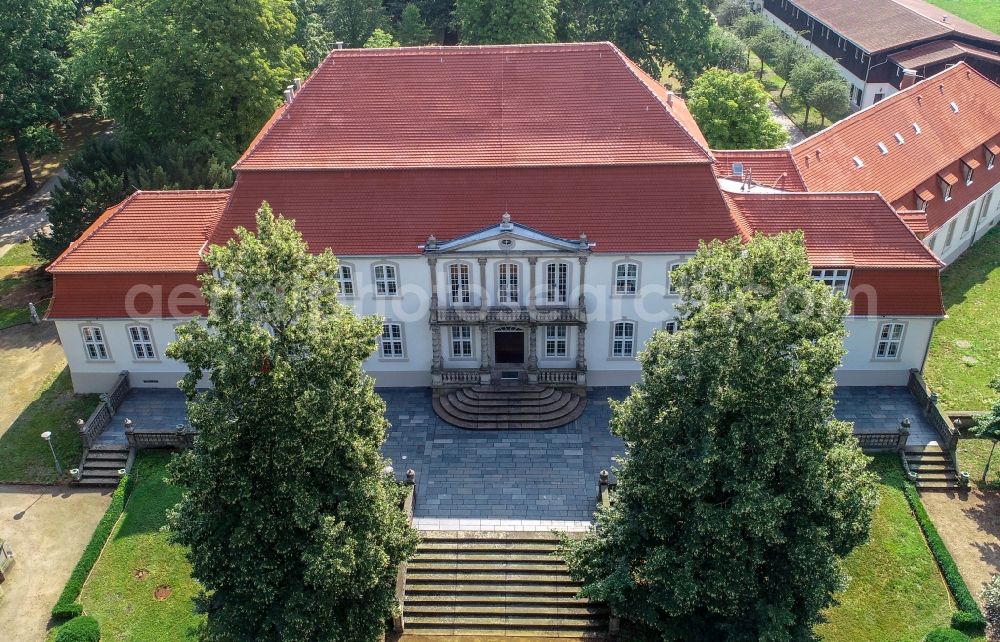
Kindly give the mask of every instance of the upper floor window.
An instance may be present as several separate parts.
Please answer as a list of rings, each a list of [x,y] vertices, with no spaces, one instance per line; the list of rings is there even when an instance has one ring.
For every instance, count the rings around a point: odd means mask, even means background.
[[[680,324],[679,320],[675,318],[664,322],[663,325],[663,330],[669,334],[673,334],[677,332],[680,328]]]
[[[633,295],[637,293],[638,273],[638,263],[618,263],[615,268],[615,294]]]
[[[126,327],[132,348],[133,357],[137,360],[149,360],[156,359],[156,353],[153,344],[150,327],[141,325],[135,325]]]
[[[942,194],[944,201],[950,201],[952,196],[952,181],[948,178],[939,175],[939,181]]]
[[[568,263],[548,263],[546,266],[546,303],[566,303],[568,294]]]
[[[613,324],[611,357],[620,358],[630,358],[634,356],[635,327],[635,323],[628,321],[620,321]]]
[[[944,247],[949,248],[953,240],[955,228],[956,228],[957,220],[953,219],[949,224],[946,237],[944,243]]]
[[[498,303],[519,303],[519,286],[518,282],[519,270],[519,265],[515,263],[500,263],[498,266],[497,295]]]
[[[398,296],[398,285],[397,270],[394,265],[386,264],[379,264],[374,266],[374,270],[375,292],[376,296]]]
[[[682,264],[680,263],[673,263],[669,265],[667,275],[667,283],[668,293],[675,296],[678,292],[674,277],[674,271],[678,269]]]
[[[545,353],[546,357],[566,357],[568,353],[567,338],[567,326],[545,326]]]
[[[454,263],[449,266],[450,298],[451,303],[456,304],[471,303],[470,270],[469,265],[464,263]]]
[[[353,276],[353,267],[346,264],[340,264],[338,268],[337,282],[338,280],[340,294],[347,297],[353,297],[355,294],[355,286]]]
[[[472,358],[473,354],[472,331],[471,326],[451,326],[450,330],[451,340],[451,354],[453,358]]]
[[[811,275],[813,279],[824,283],[832,289],[836,293],[847,294],[850,277],[850,269],[813,269]]]
[[[402,327],[400,323],[390,322],[383,322],[383,332],[380,339],[380,356],[384,359],[401,359],[405,357]]]
[[[82,326],[81,330],[84,344],[84,348],[86,355],[89,360],[110,360],[110,355],[108,351],[104,335],[103,328],[99,326]]]
[[[874,358],[881,360],[891,360],[898,359],[900,354],[905,328],[905,324],[897,322],[889,322],[881,324],[880,328]]]

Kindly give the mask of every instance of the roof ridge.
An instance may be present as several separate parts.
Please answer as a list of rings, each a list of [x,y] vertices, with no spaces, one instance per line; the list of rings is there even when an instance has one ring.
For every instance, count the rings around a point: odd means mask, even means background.
[[[702,145],[673,112],[656,94],[647,84],[645,80],[639,75],[640,73],[654,83],[660,84],[640,68],[634,61],[630,61],[619,48],[612,43],[608,42],[609,47],[617,56],[621,64],[640,82],[656,103],[660,105],[663,109],[680,128],[695,144],[698,148],[705,152],[707,160],[714,162],[714,157],[710,149]]]

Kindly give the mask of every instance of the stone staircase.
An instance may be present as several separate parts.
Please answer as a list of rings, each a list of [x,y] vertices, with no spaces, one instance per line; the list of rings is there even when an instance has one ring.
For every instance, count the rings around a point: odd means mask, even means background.
[[[920,490],[929,491],[957,491],[961,488],[951,455],[943,450],[936,444],[930,444],[925,446],[906,448],[905,457],[909,470],[918,476],[914,483]]]
[[[118,471],[129,467],[130,450],[128,445],[97,443],[88,450],[83,462],[80,473],[79,485],[90,486],[116,486],[119,482],[120,477]]]
[[[608,631],[609,621],[607,608],[576,597],[580,585],[572,580],[563,561],[554,555],[558,545],[557,535],[545,532],[422,532],[422,542],[407,568],[403,614],[406,636],[515,637],[604,640]]]
[[[562,426],[578,418],[584,411],[586,404],[585,394],[575,390],[534,385],[499,386],[484,386],[480,385],[452,390],[436,395],[433,400],[434,411],[445,421],[461,428],[489,430],[506,429],[544,429]]]

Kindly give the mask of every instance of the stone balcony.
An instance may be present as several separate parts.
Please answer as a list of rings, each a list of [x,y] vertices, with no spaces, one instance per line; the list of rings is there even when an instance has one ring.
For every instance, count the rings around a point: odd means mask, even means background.
[[[582,324],[586,322],[586,313],[580,306],[543,306],[539,307],[521,306],[495,306],[486,308],[474,307],[443,307],[431,308],[430,320],[432,324],[497,324],[520,323],[556,324]]]

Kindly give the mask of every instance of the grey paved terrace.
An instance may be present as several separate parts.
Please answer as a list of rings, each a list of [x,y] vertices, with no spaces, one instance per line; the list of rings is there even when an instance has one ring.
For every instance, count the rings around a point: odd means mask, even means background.
[[[581,418],[561,428],[538,431],[468,431],[451,426],[433,414],[430,389],[379,389],[387,404],[387,418],[392,424],[382,452],[391,459],[398,479],[411,467],[417,474],[416,522],[443,528],[446,522],[461,528],[474,523],[508,525],[514,520],[527,520],[546,530],[551,520],[581,524],[591,519],[595,504],[599,470],[614,466],[613,458],[623,452],[623,442],[610,434],[608,397],[625,398],[628,388],[590,389],[587,408]],[[854,387],[835,390],[836,414],[840,419],[855,422],[855,432],[894,431],[904,416],[911,420],[910,444],[933,442],[936,435],[906,387]],[[121,439],[124,444],[123,418],[131,417],[137,430],[146,427],[172,428],[186,422],[184,398],[178,390],[133,389],[100,441]]]

